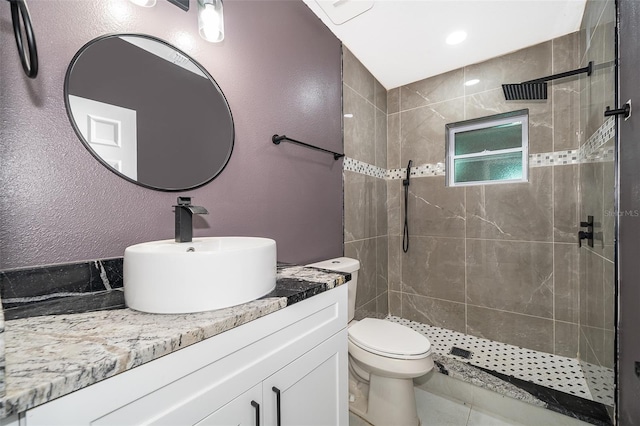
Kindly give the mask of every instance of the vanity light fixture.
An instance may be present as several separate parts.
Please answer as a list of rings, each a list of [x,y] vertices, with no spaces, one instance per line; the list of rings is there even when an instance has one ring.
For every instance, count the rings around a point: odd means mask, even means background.
[[[129,0],[134,4],[144,7],[152,7],[156,5],[157,0]]]
[[[210,42],[221,42],[224,38],[224,28],[223,5],[222,0],[198,0],[198,26],[201,37]]]
[[[186,12],[189,10],[189,0],[168,0],[168,1],[181,9]]]
[[[450,45],[454,45],[458,44],[462,42],[467,38],[467,33],[464,31],[460,30],[458,31],[452,32],[452,33],[448,35],[446,39],[446,43]]]

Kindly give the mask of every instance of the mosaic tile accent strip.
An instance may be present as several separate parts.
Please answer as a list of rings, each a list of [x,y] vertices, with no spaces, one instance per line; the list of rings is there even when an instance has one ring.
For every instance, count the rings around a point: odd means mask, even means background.
[[[404,179],[406,176],[406,168],[400,168],[398,169],[391,169],[387,170],[385,178],[387,180],[391,180]],[[409,175],[413,176],[413,168]]]
[[[613,117],[609,117],[587,140],[581,147],[583,158],[587,159],[592,157],[600,152],[600,148],[615,136],[615,120]]]
[[[387,172],[385,169],[376,166],[348,157],[344,157],[343,170],[350,171],[366,175],[384,179]]]
[[[445,163],[437,163],[435,164],[424,164],[416,167],[412,167],[410,171],[410,176],[413,177],[444,176],[445,174]],[[406,175],[406,168],[401,168],[397,169],[393,169],[387,170],[385,178],[386,180],[405,179]]]
[[[603,146],[615,136],[615,119],[611,116],[585,143],[582,147],[578,149],[541,153],[529,154],[529,167],[543,167],[576,164],[588,162],[605,162],[614,160],[614,149]],[[345,156],[343,169],[387,180],[405,179],[406,175],[406,168],[399,168],[386,170]],[[410,175],[415,177],[445,176],[446,166],[444,162],[434,164],[424,164],[411,168]]]
[[[594,151],[588,154],[584,151],[582,152],[581,161],[583,163],[606,162],[610,162],[614,161],[614,149],[605,147],[606,146],[601,146]]]
[[[599,147],[588,155],[579,149],[533,154],[529,155],[529,167],[543,167],[578,164],[588,162],[600,162],[613,161],[614,157],[614,148]],[[346,159],[344,169],[388,180],[394,180],[405,179],[406,175],[406,168],[389,169],[385,173],[384,169],[355,160],[349,159],[355,163],[347,165]],[[416,167],[412,167],[410,173],[410,177],[421,177],[444,176],[446,170],[445,163],[438,163],[434,164],[424,164]]]
[[[558,165],[576,164],[580,163],[580,153],[578,149],[570,150],[553,152],[533,154],[529,154],[529,167],[542,167]]]
[[[574,359],[521,348],[515,346],[420,323],[389,315],[388,320],[407,326],[424,335],[429,339],[435,352],[440,355],[460,360],[463,360],[450,354],[453,345],[473,352],[471,359],[464,361],[476,366],[488,369],[583,398],[593,400],[611,406],[613,405],[613,393],[606,383],[613,382],[613,370],[600,368],[593,377],[601,377],[602,383],[597,386],[603,391],[596,395],[592,394],[586,380],[579,361]]]

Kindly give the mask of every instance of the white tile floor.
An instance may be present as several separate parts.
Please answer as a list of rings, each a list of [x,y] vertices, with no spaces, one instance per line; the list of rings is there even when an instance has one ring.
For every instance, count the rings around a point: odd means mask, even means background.
[[[418,409],[418,415],[421,420],[422,426],[472,426],[489,425],[496,426],[517,425],[493,414],[482,412],[473,406],[458,402],[420,389],[416,389],[416,398],[419,402]]]
[[[589,365],[590,372],[589,376],[592,383],[593,395],[590,390],[579,362],[574,359],[521,348],[515,346],[476,337],[445,329],[411,321],[399,317],[389,316],[388,320],[405,325],[425,335],[430,341],[435,352],[439,354],[468,362],[474,365],[509,375],[563,392],[599,402],[613,407],[613,370],[593,365]],[[453,346],[459,347],[470,351],[474,354],[468,361],[449,354]]]
[[[480,405],[473,405],[451,398],[417,388],[415,387],[416,399],[421,426],[538,426],[543,425],[566,426],[586,426],[587,424],[571,418],[557,414],[539,407],[535,407],[522,402],[502,397],[489,391],[488,399],[495,399],[487,402],[487,394],[482,398],[474,397]],[[371,426],[368,422],[349,412],[349,426]],[[512,418],[504,417],[486,409],[486,405],[494,406]],[[512,419],[514,418],[525,418],[522,423]],[[396,426],[394,425],[376,425],[380,426]]]

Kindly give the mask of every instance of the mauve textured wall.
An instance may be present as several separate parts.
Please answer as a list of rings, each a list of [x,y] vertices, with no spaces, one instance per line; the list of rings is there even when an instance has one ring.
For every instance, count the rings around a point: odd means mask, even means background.
[[[195,204],[205,206],[211,214],[194,219],[194,236],[247,235],[271,237],[277,241],[279,261],[302,263],[342,255],[342,163],[327,155],[290,144],[273,145],[269,139],[276,132],[342,152],[341,107],[341,44],[301,1],[225,1],[226,39],[219,45],[206,42],[197,34],[197,6],[194,0],[188,13],[163,0],[152,8],[139,7],[126,0],[101,1],[31,0],[29,4],[39,49],[40,75],[31,81],[22,73],[11,30],[9,2],[0,3],[0,159],[1,200],[0,205],[0,269],[5,269],[122,256],[125,247],[135,243],[173,237],[173,205],[178,194],[193,196]],[[172,193],[149,190],[123,180],[96,161],[77,138],[67,118],[63,100],[64,76],[71,58],[82,45],[100,35],[119,32],[144,33],[166,40],[199,61],[215,78],[228,99],[235,120],[236,144],[228,167],[212,182],[193,191]]]

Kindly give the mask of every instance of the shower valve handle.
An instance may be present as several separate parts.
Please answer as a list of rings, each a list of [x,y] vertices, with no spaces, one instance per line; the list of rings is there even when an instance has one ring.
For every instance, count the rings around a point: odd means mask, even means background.
[[[583,239],[587,239],[587,240],[589,247],[594,247],[593,232],[579,231],[578,236],[578,241],[579,247],[581,247],[582,241]]]
[[[593,228],[594,224],[594,217],[590,215],[587,216],[587,221],[581,221],[580,223],[580,227],[585,227],[589,228],[589,227]],[[591,230],[588,231],[592,231],[592,228]]]

